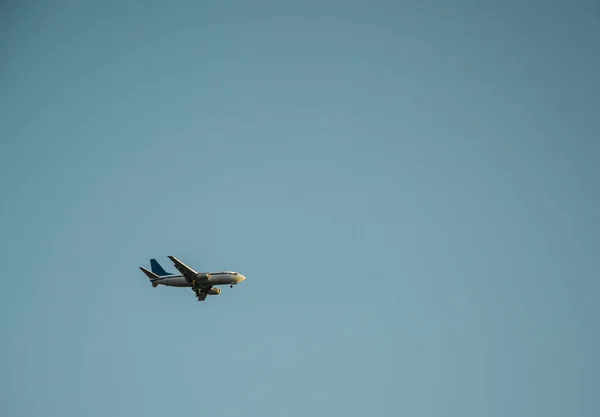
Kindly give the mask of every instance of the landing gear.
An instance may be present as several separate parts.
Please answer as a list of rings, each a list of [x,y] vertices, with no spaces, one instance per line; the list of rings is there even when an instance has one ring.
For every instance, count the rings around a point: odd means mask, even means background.
[[[230,288],[233,288],[233,284],[230,284]]]

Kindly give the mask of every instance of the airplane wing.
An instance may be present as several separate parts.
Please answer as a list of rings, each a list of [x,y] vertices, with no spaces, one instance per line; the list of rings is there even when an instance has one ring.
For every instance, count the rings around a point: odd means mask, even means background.
[[[173,256],[168,256],[169,259],[173,262],[175,267],[184,277],[188,282],[191,282],[194,277],[196,276],[197,272],[191,268],[186,265],[175,257]]]
[[[208,293],[212,287],[213,286],[208,286],[210,287],[198,288],[192,288],[192,289],[195,293],[198,300],[199,301],[205,301],[208,295]]]

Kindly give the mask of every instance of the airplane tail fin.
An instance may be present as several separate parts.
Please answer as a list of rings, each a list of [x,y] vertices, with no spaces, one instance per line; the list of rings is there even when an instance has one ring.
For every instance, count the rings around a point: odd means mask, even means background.
[[[163,276],[172,275],[172,274],[166,272],[163,268],[156,260],[157,259],[151,259],[150,261],[151,267],[151,271],[155,274],[159,276]]]
[[[143,267],[139,267],[149,279],[151,283],[154,288],[158,286],[158,282],[157,281],[160,277],[155,273],[150,271]]]

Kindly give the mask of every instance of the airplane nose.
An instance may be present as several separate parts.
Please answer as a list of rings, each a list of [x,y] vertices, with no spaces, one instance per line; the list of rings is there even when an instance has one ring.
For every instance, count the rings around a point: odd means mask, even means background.
[[[240,282],[245,280],[246,278],[244,275],[240,275]]]

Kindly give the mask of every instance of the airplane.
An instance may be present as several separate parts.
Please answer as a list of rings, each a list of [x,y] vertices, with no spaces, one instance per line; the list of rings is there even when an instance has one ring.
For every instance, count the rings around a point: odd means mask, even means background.
[[[159,285],[178,287],[189,287],[194,291],[199,302],[205,300],[208,295],[219,295],[222,289],[214,287],[218,285],[229,285],[231,288],[247,278],[237,272],[228,271],[216,272],[197,272],[185,264],[174,256],[168,256],[180,274],[167,273],[155,259],[150,259],[151,271],[143,267],[139,267],[149,279],[154,289]]]

